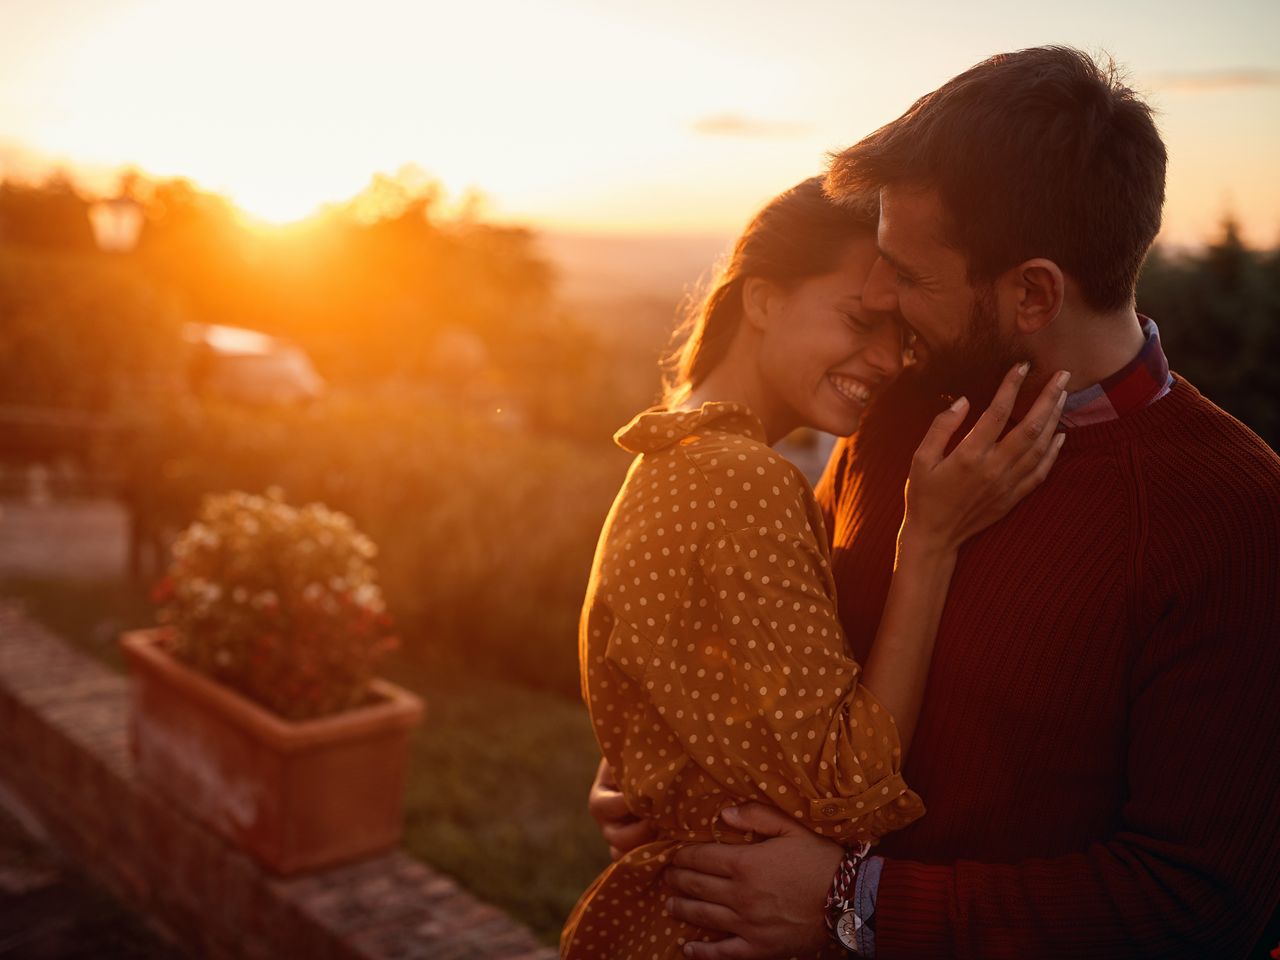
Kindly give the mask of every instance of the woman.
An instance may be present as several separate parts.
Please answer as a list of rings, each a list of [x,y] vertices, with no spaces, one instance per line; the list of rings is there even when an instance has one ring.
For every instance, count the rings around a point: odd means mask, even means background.
[[[874,315],[860,304],[860,289],[876,259],[874,207],[853,211],[828,202],[816,177],[773,199],[749,225],[693,323],[664,405],[642,413],[615,438],[637,456],[602,531],[584,607],[580,643],[583,689],[600,745],[633,812],[653,823],[658,838],[621,856],[583,895],[561,935],[562,958],[679,957],[682,943],[705,934],[664,914],[663,868],[681,841],[749,841],[718,823],[719,809],[746,800],[770,801],[808,827],[851,846],[865,845],[923,815],[925,807],[898,774],[917,716],[935,635],[959,544],[1003,515],[1045,478],[1062,444],[1054,432],[1065,396],[1062,376],[1042,393],[1025,422],[1041,425],[1033,436],[1019,429],[1000,441],[1003,422],[994,410],[1010,408],[1027,369],[1012,370],[995,403],[950,456],[943,455],[967,408],[963,398],[938,417],[918,451],[910,477],[893,583],[865,674],[849,656],[838,621],[824,522],[807,481],[769,446],[800,425],[848,435],[858,427],[864,407],[902,369],[902,332],[892,317]]]

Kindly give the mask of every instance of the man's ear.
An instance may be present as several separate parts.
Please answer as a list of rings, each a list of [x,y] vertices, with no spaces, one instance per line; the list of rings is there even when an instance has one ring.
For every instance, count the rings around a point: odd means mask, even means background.
[[[750,326],[762,331],[768,324],[771,310],[775,308],[774,301],[778,292],[777,287],[766,280],[756,277],[746,277],[742,287],[742,297],[743,317]]]
[[[1006,276],[1011,285],[1015,308],[1014,321],[1018,334],[1033,334],[1043,329],[1053,322],[1061,312],[1065,298],[1066,284],[1064,274],[1054,261],[1043,258],[1032,258],[1014,267]]]

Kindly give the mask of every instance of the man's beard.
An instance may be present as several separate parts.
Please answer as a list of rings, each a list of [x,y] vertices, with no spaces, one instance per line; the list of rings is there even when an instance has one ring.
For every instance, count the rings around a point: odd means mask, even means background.
[[[929,344],[929,352],[925,363],[918,374],[918,381],[926,387],[948,397],[966,396],[975,410],[989,403],[1004,377],[1015,364],[1025,359],[1012,340],[1001,333],[993,285],[987,284],[976,291],[967,331],[956,341],[949,344]]]

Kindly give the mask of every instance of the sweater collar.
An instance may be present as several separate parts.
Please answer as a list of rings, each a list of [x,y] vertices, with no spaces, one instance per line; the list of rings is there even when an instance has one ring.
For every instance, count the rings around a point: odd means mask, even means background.
[[[669,410],[663,407],[654,407],[642,412],[614,435],[615,442],[625,450],[636,454],[654,452],[677,444],[694,434],[710,430],[749,437],[761,443],[766,443],[764,428],[758,419],[743,402],[708,401],[697,410]]]
[[[1088,426],[1112,421],[1144,408],[1168,394],[1173,383],[1167,359],[1161,346],[1158,327],[1149,317],[1139,315],[1145,342],[1136,357],[1120,370],[1097,383],[1068,395],[1060,422],[1067,428]]]

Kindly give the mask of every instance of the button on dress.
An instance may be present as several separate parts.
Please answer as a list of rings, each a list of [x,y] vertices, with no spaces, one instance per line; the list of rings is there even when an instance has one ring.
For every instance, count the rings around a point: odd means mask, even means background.
[[[614,437],[621,447],[637,455],[601,532],[580,624],[579,653],[584,696],[599,744],[631,811],[653,821],[661,838],[631,851],[601,874],[579,901],[561,934],[561,956],[573,960],[651,960],[680,957],[683,942],[712,936],[665,913],[664,902],[672,893],[661,873],[680,844],[691,841],[749,842],[716,819],[721,808],[750,800],[772,804],[808,828],[850,846],[874,840],[921,817],[925,807],[900,776],[901,751],[893,718],[858,681],[860,667],[850,656],[840,627],[823,518],[806,478],[766,444],[761,424],[744,404],[713,402],[691,411],[648,410]],[[831,957],[846,955],[832,945]]]

